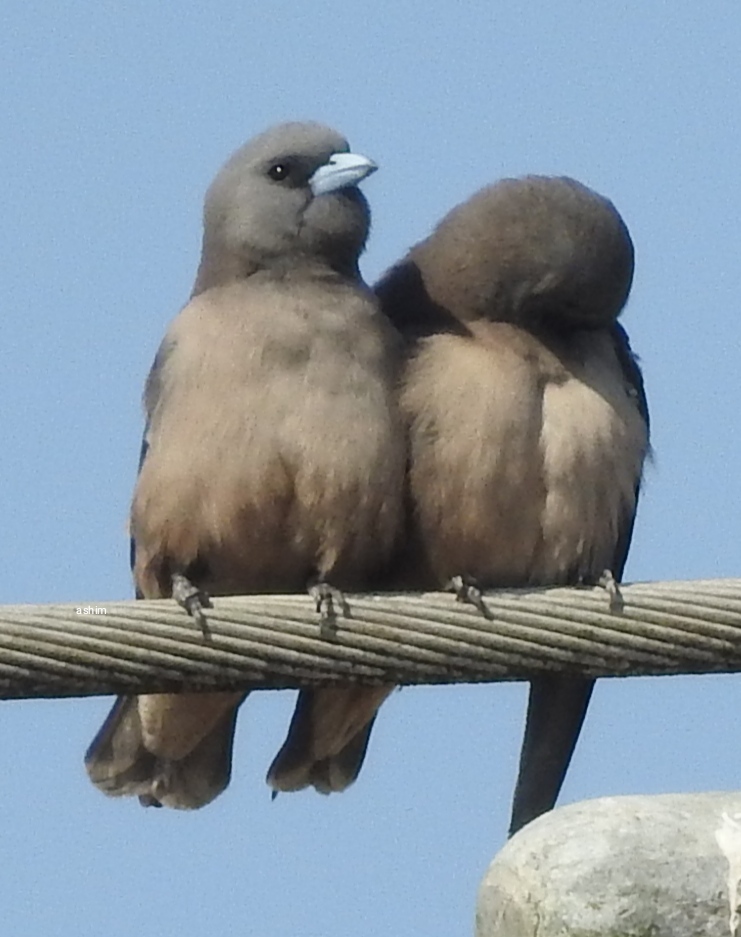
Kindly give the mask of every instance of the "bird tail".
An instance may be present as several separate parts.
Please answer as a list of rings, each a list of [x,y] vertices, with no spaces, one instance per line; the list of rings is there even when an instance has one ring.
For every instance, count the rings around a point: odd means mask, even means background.
[[[286,740],[269,768],[267,781],[274,791],[296,791],[312,785],[320,793],[327,794],[344,790],[356,780],[364,760],[371,732],[379,707],[394,688],[389,686],[375,687],[348,687],[300,691]]]
[[[547,675],[531,680],[527,717],[509,832],[510,836],[532,820],[553,808],[564,780],[585,716],[595,681],[575,676]]]
[[[161,722],[160,731],[164,743],[158,751],[151,751],[158,746],[147,739],[149,746],[145,745],[145,732],[142,721],[141,701],[177,701],[176,712],[187,700],[193,708],[214,694],[180,696],[119,697],[85,754],[85,765],[91,781],[108,796],[138,796],[144,806],[166,806],[179,809],[195,809],[206,805],[226,788],[230,780],[233,742],[238,707],[244,696],[229,694],[232,700],[219,700],[219,715],[209,723],[206,730],[190,736],[194,743],[182,745],[183,736],[176,742],[182,750],[163,754],[169,739],[183,727],[174,720]]]

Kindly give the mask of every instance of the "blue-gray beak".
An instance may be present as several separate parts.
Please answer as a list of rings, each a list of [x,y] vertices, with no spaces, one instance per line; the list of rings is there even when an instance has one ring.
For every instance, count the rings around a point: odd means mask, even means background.
[[[315,196],[329,193],[356,184],[376,170],[377,166],[373,161],[359,154],[340,152],[332,155],[326,163],[319,167],[309,179],[309,184]]]

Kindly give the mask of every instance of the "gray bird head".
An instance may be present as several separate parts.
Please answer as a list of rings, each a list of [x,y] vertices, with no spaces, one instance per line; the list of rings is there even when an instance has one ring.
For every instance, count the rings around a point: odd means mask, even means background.
[[[462,322],[483,318],[511,322],[526,326],[564,328],[599,328],[613,323],[627,300],[632,281],[634,256],[630,233],[612,203],[583,185],[569,178],[531,176],[518,179],[506,179],[483,189],[447,214],[428,238],[415,246],[403,261],[386,274],[375,290],[386,305],[414,290],[427,296],[427,310],[447,312]],[[405,309],[387,310],[393,321],[408,314]],[[428,315],[423,309],[414,315]]]
[[[203,253],[193,294],[266,268],[282,269],[303,262],[325,265],[345,275],[358,276],[357,263],[367,238],[370,224],[370,209],[356,184],[377,168],[371,160],[350,152],[347,140],[331,129],[317,123],[286,123],[267,130],[235,152],[214,179],[205,197]]]

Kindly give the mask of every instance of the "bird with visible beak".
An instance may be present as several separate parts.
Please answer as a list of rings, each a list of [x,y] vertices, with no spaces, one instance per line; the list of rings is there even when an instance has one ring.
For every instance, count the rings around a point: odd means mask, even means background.
[[[267,130],[236,152],[214,179],[205,197],[202,255],[190,300],[168,329],[144,389],[146,430],[131,511],[132,564],[138,597],[175,597],[205,627],[210,596],[311,590],[324,617],[330,617],[341,590],[370,588],[389,562],[401,525],[405,450],[394,395],[398,361],[398,338],[360,277],[357,264],[368,234],[371,214],[357,184],[377,168],[371,160],[351,152],[343,136],[317,123],[289,123]],[[183,693],[119,697],[84,758],[91,781],[108,795],[136,795],[144,805],[197,809],[213,800],[229,783],[236,716],[245,692]],[[274,787],[294,787],[299,776],[322,776],[332,788],[350,783],[363,760],[366,698],[390,690],[341,688],[304,695],[293,747],[273,773]]]

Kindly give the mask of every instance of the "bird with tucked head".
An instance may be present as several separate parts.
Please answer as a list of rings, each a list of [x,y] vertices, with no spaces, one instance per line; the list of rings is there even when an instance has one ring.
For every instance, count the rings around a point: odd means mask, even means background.
[[[628,230],[612,203],[573,179],[532,176],[489,185],[455,208],[374,287],[384,311],[407,340],[407,357],[401,381],[400,405],[410,445],[409,492],[411,510],[400,582],[422,589],[453,588],[486,613],[479,589],[607,582],[612,587],[622,576],[632,532],[644,461],[649,450],[648,412],[641,374],[618,318],[632,285],[634,253]],[[580,675],[544,674],[533,677],[510,832],[554,806],[575,746],[594,684]]]

